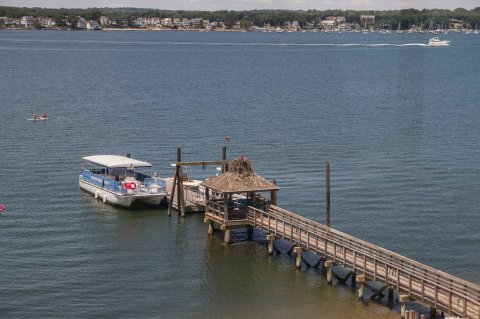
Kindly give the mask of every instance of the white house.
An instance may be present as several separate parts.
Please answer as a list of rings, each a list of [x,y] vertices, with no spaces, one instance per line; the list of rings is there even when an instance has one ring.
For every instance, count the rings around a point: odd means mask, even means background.
[[[111,23],[110,19],[109,18],[105,16],[101,16],[99,19],[100,24],[105,26],[106,25],[110,25]]]
[[[89,20],[91,21],[87,21],[85,27],[88,30],[101,30],[101,28],[97,21],[93,20]]]
[[[34,21],[32,16],[22,16],[21,21],[20,19],[20,24],[26,28],[33,27],[33,21]]]

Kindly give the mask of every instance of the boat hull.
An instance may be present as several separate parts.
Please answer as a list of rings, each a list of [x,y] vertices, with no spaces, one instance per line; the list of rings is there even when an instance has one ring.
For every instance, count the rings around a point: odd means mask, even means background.
[[[102,200],[107,203],[124,207],[130,207],[136,199],[132,196],[124,196],[115,193],[111,191],[108,191],[97,186],[82,180],[79,180],[79,185],[81,189],[93,194],[96,198],[100,198]]]
[[[115,193],[109,190],[104,189],[81,179],[79,181],[79,185],[81,189],[90,193],[107,203],[114,205],[125,207],[130,207],[136,202],[152,206],[159,206],[164,199],[167,195],[166,193],[150,194],[135,193],[131,194],[121,194]]]

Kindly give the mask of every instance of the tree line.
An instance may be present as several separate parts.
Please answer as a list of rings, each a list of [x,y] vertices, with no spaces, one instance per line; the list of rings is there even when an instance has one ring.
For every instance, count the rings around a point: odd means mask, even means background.
[[[286,21],[298,21],[301,26],[311,23],[316,24],[330,16],[344,16],[349,23],[361,23],[360,15],[375,15],[375,23],[396,26],[400,23],[401,29],[406,29],[414,25],[418,26],[422,24],[426,27],[431,24],[436,25],[446,25],[451,21],[461,21],[466,28],[476,28],[480,23],[480,6],[470,10],[462,8],[452,10],[442,9],[422,9],[384,10],[380,11],[372,10],[299,10],[256,10],[234,11],[227,10],[207,11],[166,10],[152,9],[128,8],[105,8],[71,9],[61,8],[60,9],[15,7],[0,6],[0,16],[19,18],[23,16],[48,17],[58,20],[73,21],[77,16],[81,16],[88,20],[97,20],[101,16],[107,16],[111,19],[122,20],[128,20],[134,17],[187,18],[187,19],[198,18],[213,21],[240,21],[243,26],[253,25],[262,26],[266,24],[275,25],[281,25]]]

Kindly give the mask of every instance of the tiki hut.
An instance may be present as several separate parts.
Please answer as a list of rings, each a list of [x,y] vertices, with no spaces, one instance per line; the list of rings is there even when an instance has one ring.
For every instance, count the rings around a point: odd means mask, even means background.
[[[248,210],[254,208],[266,210],[271,202],[275,203],[276,193],[279,189],[275,184],[256,174],[253,169],[252,162],[247,158],[242,156],[232,160],[229,166],[229,170],[222,174],[206,181],[201,184],[206,188],[205,205],[206,208],[205,217],[209,222],[214,222],[221,225],[223,229],[228,229],[232,227],[243,227],[248,224],[247,217]],[[270,198],[265,197],[259,193],[270,192]]]
[[[203,186],[220,193],[226,193],[230,194],[237,193],[249,193],[269,191],[278,191],[279,189],[276,185],[262,177],[254,173],[252,163],[248,158],[241,156],[231,161],[228,171],[220,175],[210,179],[202,183]]]

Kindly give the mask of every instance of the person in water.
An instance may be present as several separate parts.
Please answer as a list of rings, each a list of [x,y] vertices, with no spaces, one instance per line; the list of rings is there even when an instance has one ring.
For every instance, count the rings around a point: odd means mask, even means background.
[[[33,119],[38,119],[38,115],[35,113],[33,113]]]
[[[46,117],[47,119],[47,116],[45,112],[43,112],[41,116],[41,118],[45,119]]]

